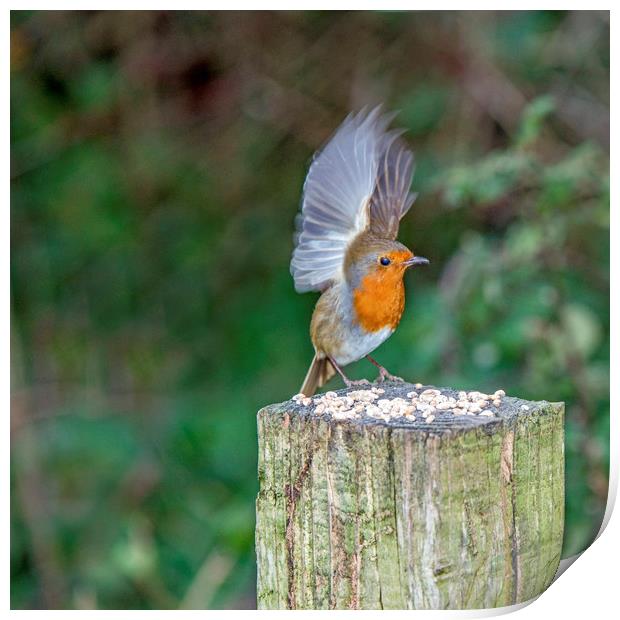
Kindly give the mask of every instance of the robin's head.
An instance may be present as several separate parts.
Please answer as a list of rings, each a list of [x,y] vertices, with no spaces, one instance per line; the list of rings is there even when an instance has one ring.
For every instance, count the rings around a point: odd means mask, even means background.
[[[388,239],[381,239],[364,235],[357,238],[347,252],[345,263],[345,274],[348,282],[354,288],[359,287],[363,279],[368,277],[385,282],[399,282],[408,268],[419,265],[429,264],[428,259],[417,256],[405,246],[397,241]]]

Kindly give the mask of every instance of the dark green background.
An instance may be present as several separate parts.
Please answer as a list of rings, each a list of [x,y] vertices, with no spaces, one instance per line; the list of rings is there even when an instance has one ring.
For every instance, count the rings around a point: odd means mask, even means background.
[[[176,607],[253,607],[255,574],[253,544],[256,450],[255,414],[259,407],[295,394],[313,354],[307,328],[316,295],[295,295],[288,269],[301,187],[311,155],[352,109],[382,101],[395,110],[419,161],[414,183],[420,197],[401,226],[400,239],[433,263],[407,276],[407,308],[399,330],[376,354],[391,371],[410,380],[566,402],[566,557],[586,547],[598,529],[607,496],[609,409],[609,17],[607,13],[234,13],[37,12],[12,14],[11,62],[12,218],[12,607],[145,608]],[[353,377],[374,376],[374,369],[364,361],[350,368]]]

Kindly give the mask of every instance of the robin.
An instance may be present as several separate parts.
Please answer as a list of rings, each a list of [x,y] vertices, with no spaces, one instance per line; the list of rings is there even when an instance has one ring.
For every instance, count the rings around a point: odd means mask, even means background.
[[[297,217],[297,230],[291,268],[297,292],[318,291],[322,293],[313,312],[310,329],[315,355],[299,392],[309,397],[337,372],[348,387],[369,381],[350,381],[341,368],[364,357],[379,369],[379,380],[398,380],[369,355],[394,332],[402,316],[405,298],[403,276],[408,267],[429,264],[428,259],[418,256],[396,240],[400,220],[410,208],[417,196],[410,192],[415,158],[400,139],[403,130],[387,130],[394,115],[383,115],[378,107],[369,112],[365,110],[348,116],[321,151],[315,154],[304,183],[301,212]]]

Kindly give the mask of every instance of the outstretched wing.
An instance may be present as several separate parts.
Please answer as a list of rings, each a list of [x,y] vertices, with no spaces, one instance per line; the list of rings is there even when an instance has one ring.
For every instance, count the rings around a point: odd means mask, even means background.
[[[407,213],[418,194],[411,193],[410,189],[414,170],[414,155],[403,143],[400,139],[403,130],[394,130],[385,134],[381,142],[377,181],[370,201],[370,223],[371,231],[382,238],[396,239],[398,232],[400,219]]]
[[[412,155],[407,150],[399,155],[395,146],[399,132],[385,132],[392,115],[380,115],[380,106],[369,112],[363,110],[356,115],[349,115],[323,149],[315,155],[304,185],[301,211],[297,219],[296,245],[291,262],[291,270],[297,291],[323,290],[331,283],[343,277],[344,260],[347,248],[354,238],[369,227],[378,235],[395,237],[399,220],[413,202],[407,195],[409,185],[403,190],[407,176],[410,185],[412,170]],[[396,231],[392,222],[396,216]]]

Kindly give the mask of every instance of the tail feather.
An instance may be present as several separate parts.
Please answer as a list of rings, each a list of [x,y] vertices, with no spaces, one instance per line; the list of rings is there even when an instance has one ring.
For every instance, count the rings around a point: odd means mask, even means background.
[[[318,388],[322,387],[332,377],[337,373],[328,358],[320,358],[315,354],[309,369],[299,392],[307,396],[312,396]]]

